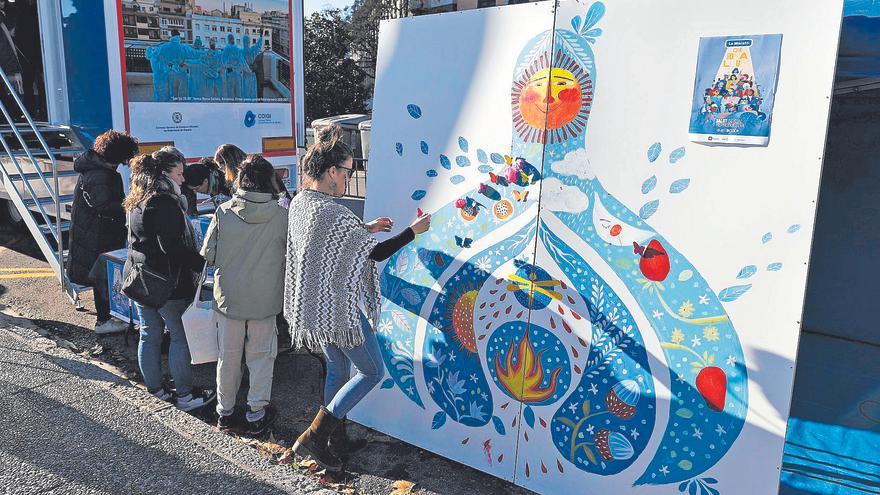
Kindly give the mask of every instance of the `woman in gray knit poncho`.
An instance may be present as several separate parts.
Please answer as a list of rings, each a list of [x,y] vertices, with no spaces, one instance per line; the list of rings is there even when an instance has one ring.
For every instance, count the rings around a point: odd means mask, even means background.
[[[302,167],[305,177],[303,190],[290,202],[284,301],[284,314],[290,325],[294,344],[322,350],[327,362],[324,402],[309,428],[298,437],[293,449],[296,454],[310,455],[328,471],[341,470],[340,456],[363,448],[367,442],[351,442],[340,425],[349,411],[381,380],[385,370],[372,326],[378,318],[379,294],[376,261],[383,261],[430,227],[430,215],[421,216],[401,233],[384,242],[378,242],[371,234],[391,230],[393,223],[387,216],[365,224],[346,208],[333,200],[344,194],[353,169],[352,150],[341,140],[339,127],[325,128],[303,158]],[[348,373],[352,363],[358,372],[349,379]]]

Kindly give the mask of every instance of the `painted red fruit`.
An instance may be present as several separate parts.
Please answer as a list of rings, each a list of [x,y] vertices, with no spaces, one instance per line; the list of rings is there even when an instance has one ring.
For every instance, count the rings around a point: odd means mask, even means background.
[[[651,240],[640,260],[639,265],[642,274],[648,279],[653,281],[662,282],[666,278],[670,271],[670,263],[668,255],[665,249],[660,242],[656,240]]]
[[[702,369],[696,379],[696,387],[706,402],[710,409],[721,412],[724,408],[727,388],[727,378],[723,370],[717,367],[711,366]]]

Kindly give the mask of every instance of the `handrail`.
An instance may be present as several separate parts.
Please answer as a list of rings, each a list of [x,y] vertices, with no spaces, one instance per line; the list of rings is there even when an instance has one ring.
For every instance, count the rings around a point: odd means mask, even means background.
[[[54,187],[51,187],[46,179],[39,163],[31,152],[30,148],[22,136],[14,119],[4,105],[0,103],[0,109],[33,166],[35,171],[54,201],[55,211],[55,221],[53,225],[40,200],[30,183],[26,178],[17,158],[12,152],[5,138],[0,135],[0,141],[15,167],[38,209],[46,222],[56,242],[56,251],[58,263],[58,275],[64,291],[68,292],[68,283],[65,271],[63,251],[63,240],[61,226],[61,205],[59,191],[58,166],[54,155],[15,90],[11,82],[4,71],[0,67],[0,76],[37,140],[50,161]],[[3,173],[10,187],[17,191],[15,184],[9,178],[4,168]],[[36,232],[41,234],[38,228]]]
[[[29,190],[44,217],[59,245],[59,260],[61,255],[60,217],[61,213],[58,191],[57,168],[57,163],[53,154],[15,91],[13,86],[4,71],[0,67],[0,76],[3,80],[30,127],[50,161],[55,184],[54,189],[49,185],[36,159],[20,133],[14,120],[3,105],[0,105],[5,118],[9,123],[13,132],[33,165],[36,172],[54,200],[56,217],[56,225],[51,224],[45,211],[40,204],[39,199],[30,186],[29,181],[21,181],[27,184]],[[8,148],[7,150],[14,162],[19,173],[24,175],[16,159]]]

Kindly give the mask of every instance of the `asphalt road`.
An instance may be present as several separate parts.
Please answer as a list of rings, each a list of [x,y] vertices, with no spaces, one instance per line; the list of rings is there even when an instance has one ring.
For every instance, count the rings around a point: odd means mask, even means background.
[[[28,233],[17,232],[0,222],[0,311],[21,316],[62,347],[85,359],[108,365],[119,378],[136,383],[141,382],[136,355],[136,337],[132,336],[127,345],[121,335],[99,336],[92,331],[95,321],[94,306],[90,294],[84,294],[81,301],[85,309],[78,312],[61,292],[58,284]],[[368,495],[385,495],[392,491],[392,484],[399,479],[417,483],[415,493],[434,494],[507,494],[531,493],[511,484],[369,429],[357,426],[351,429],[356,436],[365,437],[371,441],[368,448],[354,456],[348,463],[343,481],[358,493]],[[319,361],[304,353],[281,354],[276,361],[273,388],[273,404],[280,412],[273,429],[274,438],[289,439],[306,427],[319,406],[322,370]],[[214,387],[215,366],[210,364],[195,366],[195,382],[207,387]],[[0,477],[0,484],[25,482],[42,474],[38,471],[22,471],[26,479],[16,480]],[[133,493],[128,489],[108,483],[97,487],[105,493]],[[101,427],[88,418],[81,418],[73,428],[92,428]],[[101,469],[114,473],[122,473],[121,467],[109,463]],[[10,433],[0,426],[0,444],[7,443]],[[219,442],[230,438],[212,429],[208,436],[214,435]],[[207,422],[212,421],[212,411],[206,411],[200,419]],[[243,405],[246,392],[243,388],[239,395],[239,403]],[[146,468],[142,474],[144,483],[152,474]],[[66,399],[60,396],[53,399],[63,407]],[[169,413],[188,418],[192,417],[172,409]],[[6,351],[0,346],[0,362]],[[26,407],[42,408],[40,402]],[[80,480],[86,487],[89,480]],[[74,381],[87,379],[72,377]],[[33,435],[41,434],[38,428]]]

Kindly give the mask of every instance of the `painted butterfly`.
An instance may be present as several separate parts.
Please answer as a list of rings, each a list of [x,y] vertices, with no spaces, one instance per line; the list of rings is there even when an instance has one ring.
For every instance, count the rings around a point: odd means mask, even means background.
[[[457,246],[463,248],[470,248],[474,239],[466,237],[464,238],[456,235],[455,237],[455,241]]]
[[[515,200],[519,202],[523,202],[527,201],[527,199],[529,192],[528,190],[522,192],[514,190],[513,193]]]

